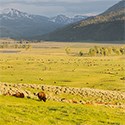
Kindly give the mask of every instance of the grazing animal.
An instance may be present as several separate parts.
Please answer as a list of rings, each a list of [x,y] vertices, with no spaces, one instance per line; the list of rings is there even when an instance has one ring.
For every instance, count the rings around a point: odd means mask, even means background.
[[[39,92],[37,95],[41,102],[42,99],[44,102],[46,102],[46,98],[47,100],[45,93],[43,92]]]
[[[8,92],[2,95],[6,96],[10,96],[12,94],[8,91]]]
[[[18,92],[12,95],[13,96],[20,98],[24,98],[24,94],[22,93]]]

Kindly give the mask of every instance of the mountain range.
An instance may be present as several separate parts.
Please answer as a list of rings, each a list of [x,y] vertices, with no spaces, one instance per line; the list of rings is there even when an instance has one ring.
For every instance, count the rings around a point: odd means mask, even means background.
[[[62,28],[46,35],[41,36],[37,36],[37,39],[39,39],[51,41],[82,41],[95,42],[93,41],[99,42],[103,42],[105,41],[107,43],[111,42],[112,43],[124,43],[125,37],[125,0],[123,0],[111,7],[107,10],[101,14],[94,17],[91,17],[74,24],[69,25]]]
[[[8,37],[16,39],[38,40],[55,41],[77,41],[82,42],[86,41],[91,42],[102,42],[110,43],[108,42],[115,43],[123,43],[125,39],[125,10],[125,0],[121,0],[121,1],[111,7],[104,12],[96,16],[90,17],[83,16],[79,15],[77,15],[71,18],[64,15],[58,15],[54,17],[49,17],[37,15],[33,15],[25,13],[15,9],[4,9],[0,14],[0,37]]]
[[[68,17],[64,15],[58,15],[49,19],[51,20],[49,21],[55,22],[55,23],[64,25],[74,23],[85,19],[89,17],[87,16],[77,15],[71,18],[72,17]]]
[[[60,15],[53,17],[49,18],[44,16],[37,15],[33,15],[14,9],[10,8],[12,9],[5,9],[1,11],[0,18],[0,37],[10,37],[16,39],[28,39],[32,37],[32,36],[41,35],[48,33],[57,29],[64,26],[65,25],[73,23],[77,21],[79,21],[88,17],[84,16],[76,16],[73,18],[68,17],[64,15]]]

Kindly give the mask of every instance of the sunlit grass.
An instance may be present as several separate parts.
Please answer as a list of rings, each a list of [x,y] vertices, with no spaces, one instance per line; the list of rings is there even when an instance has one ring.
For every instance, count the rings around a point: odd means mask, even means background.
[[[121,125],[125,124],[124,120],[125,114],[124,110],[115,108],[112,110],[103,106],[79,105],[81,104],[71,104],[58,102],[48,101],[45,103],[37,100],[27,99],[21,99],[13,97],[10,97],[0,96],[0,124],[13,125],[34,125],[32,124],[39,125],[41,124],[50,125],[54,124],[59,125],[64,125],[62,124],[69,125],[76,125],[80,124],[80,125],[84,124],[91,125],[109,125],[107,124]]]
[[[65,47],[70,46],[72,51],[76,53],[79,51],[87,52],[90,46],[91,47],[95,45],[91,44],[64,43],[52,43],[54,44],[46,43],[40,43],[38,44],[34,44],[35,48],[28,50],[21,50],[21,52],[13,54],[7,53],[6,54],[0,53],[0,82],[17,83],[42,84],[59,86],[76,87],[84,87],[101,89],[110,90],[121,91],[125,91],[125,81],[121,79],[125,76],[125,56],[89,57],[81,57],[77,55],[67,55],[65,51]],[[98,125],[124,125],[125,112],[124,109],[117,108],[113,108],[97,105],[87,105],[66,103],[56,102],[52,101],[42,102],[36,99],[22,99],[6,96],[0,96],[0,125],[52,125]],[[74,95],[59,94],[61,95],[55,95],[61,98],[66,97],[70,99],[75,99],[81,100],[81,97]],[[90,97],[82,99],[85,100],[89,100]],[[36,92],[35,88],[33,91],[31,92]],[[47,94],[49,93],[45,91]]]
[[[64,50],[63,55],[56,55],[60,49],[57,49],[57,53],[55,55],[55,53],[51,55],[40,54],[36,53],[34,56],[35,50],[38,52],[38,49],[31,49],[33,50],[28,51],[24,53],[16,54],[0,54],[0,78],[1,82],[18,83],[26,83],[45,84],[56,85],[65,86],[82,87],[86,87],[102,89],[107,89],[112,90],[117,89],[121,91],[125,90],[124,80],[121,80],[122,77],[124,77],[125,71],[125,61],[124,56],[102,57],[82,57],[66,55],[65,51]],[[40,53],[42,53],[43,49],[39,49],[39,52]],[[53,51],[51,49],[46,52],[51,51]],[[41,78],[42,80],[39,79]]]

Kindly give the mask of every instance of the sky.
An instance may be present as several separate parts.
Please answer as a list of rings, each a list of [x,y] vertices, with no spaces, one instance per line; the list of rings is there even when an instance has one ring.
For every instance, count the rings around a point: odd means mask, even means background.
[[[30,14],[34,14],[46,16],[50,17],[55,16],[61,14],[63,14],[71,17],[77,15],[86,15],[90,16],[99,14],[103,12],[110,7],[120,1],[121,0],[0,0],[0,10],[2,10],[6,8],[12,8],[17,9],[21,11],[26,12]]]

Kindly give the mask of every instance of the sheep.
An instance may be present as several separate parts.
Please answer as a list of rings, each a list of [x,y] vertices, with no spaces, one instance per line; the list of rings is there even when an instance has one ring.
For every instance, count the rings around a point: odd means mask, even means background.
[[[24,94],[22,93],[18,92],[12,95],[13,96],[20,98],[24,98]]]

